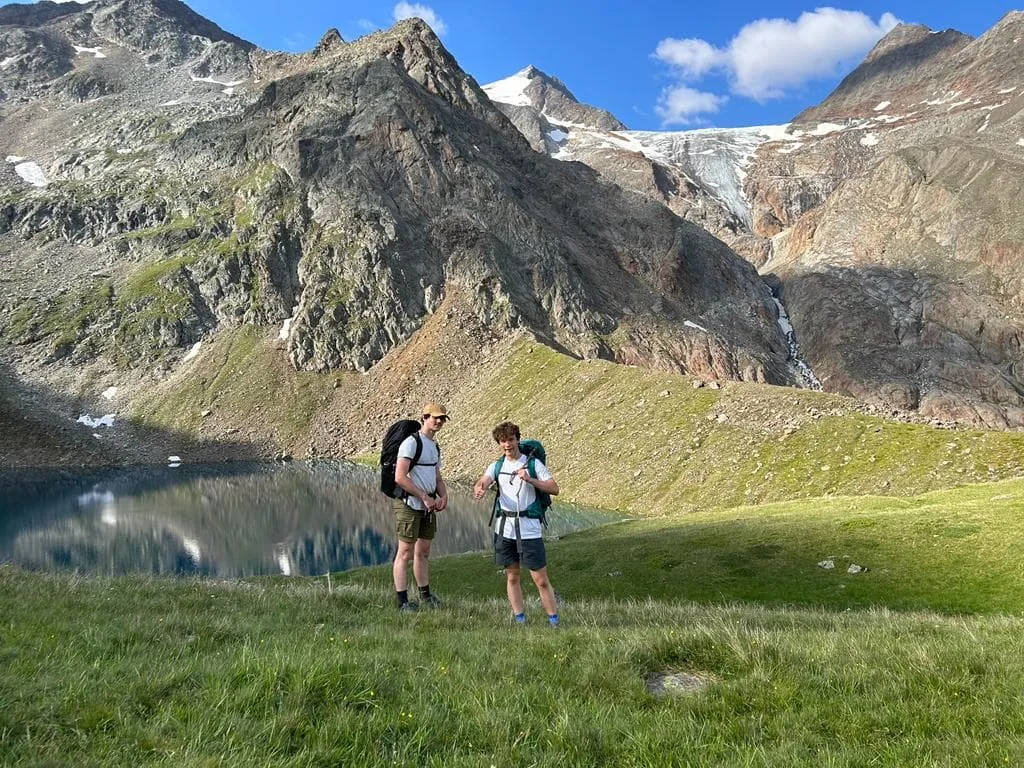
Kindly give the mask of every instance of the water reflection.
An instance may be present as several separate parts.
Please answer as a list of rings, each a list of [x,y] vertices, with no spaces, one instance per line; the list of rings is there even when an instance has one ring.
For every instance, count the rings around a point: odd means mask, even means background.
[[[393,522],[388,500],[378,492],[376,472],[351,463],[322,461],[310,463],[221,465],[135,468],[77,475],[60,472],[0,472],[0,562],[12,562],[29,569],[113,574],[135,572],[236,577],[269,574],[310,575],[391,561],[394,553]],[[452,487],[450,508],[439,515],[439,532],[432,551],[440,555],[483,549],[491,544],[488,528],[489,503],[473,501],[469,489]],[[615,518],[607,513],[556,507],[548,533],[555,535]]]

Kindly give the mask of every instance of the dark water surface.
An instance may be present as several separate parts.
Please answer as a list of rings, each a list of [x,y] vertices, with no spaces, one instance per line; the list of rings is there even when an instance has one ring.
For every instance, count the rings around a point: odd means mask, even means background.
[[[0,561],[35,570],[110,574],[141,573],[233,577],[270,574],[313,575],[388,562],[394,557],[395,539],[389,500],[379,492],[374,469],[346,462],[318,461],[285,464],[255,463],[125,468],[72,473],[62,470],[0,471]],[[474,502],[469,488],[449,487],[450,507],[438,515],[439,530],[431,554],[440,555],[480,550],[491,546],[488,521],[493,494]],[[614,513],[556,505],[549,512],[548,538],[623,517]]]

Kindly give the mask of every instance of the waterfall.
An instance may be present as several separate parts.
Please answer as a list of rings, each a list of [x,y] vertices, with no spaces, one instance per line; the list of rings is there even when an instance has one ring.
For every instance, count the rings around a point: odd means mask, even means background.
[[[771,293],[779,312],[778,323],[786,338],[788,346],[788,355],[787,362],[805,389],[822,390],[822,385],[810,367],[801,356],[794,329],[784,305],[780,299],[778,289],[770,285]]]

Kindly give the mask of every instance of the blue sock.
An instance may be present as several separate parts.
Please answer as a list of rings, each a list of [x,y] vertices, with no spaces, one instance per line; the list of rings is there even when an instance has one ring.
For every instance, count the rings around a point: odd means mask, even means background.
[[[554,625],[559,625],[559,617],[557,613],[554,614],[550,614],[548,618],[549,624]]]
[[[526,623],[526,617],[525,612],[520,613],[514,614],[514,618],[515,622],[520,623]]]

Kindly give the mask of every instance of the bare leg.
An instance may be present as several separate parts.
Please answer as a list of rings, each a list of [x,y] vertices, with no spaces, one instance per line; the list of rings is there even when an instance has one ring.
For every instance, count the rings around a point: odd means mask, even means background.
[[[512,610],[514,614],[519,614],[524,612],[524,600],[520,581],[521,573],[521,568],[519,564],[514,564],[506,567],[507,585],[506,583],[507,594]]]
[[[538,590],[542,604],[546,612],[549,616],[557,614],[558,610],[553,588],[548,578],[547,567],[535,571],[531,570],[530,573],[532,579]]]
[[[413,543],[399,540],[397,549],[393,566],[393,579],[396,592],[401,592],[407,590],[408,581],[407,574],[407,568],[413,556]]]
[[[413,563],[413,570],[415,581],[419,587],[429,585],[429,558],[432,540],[424,539],[418,539],[415,543]]]

